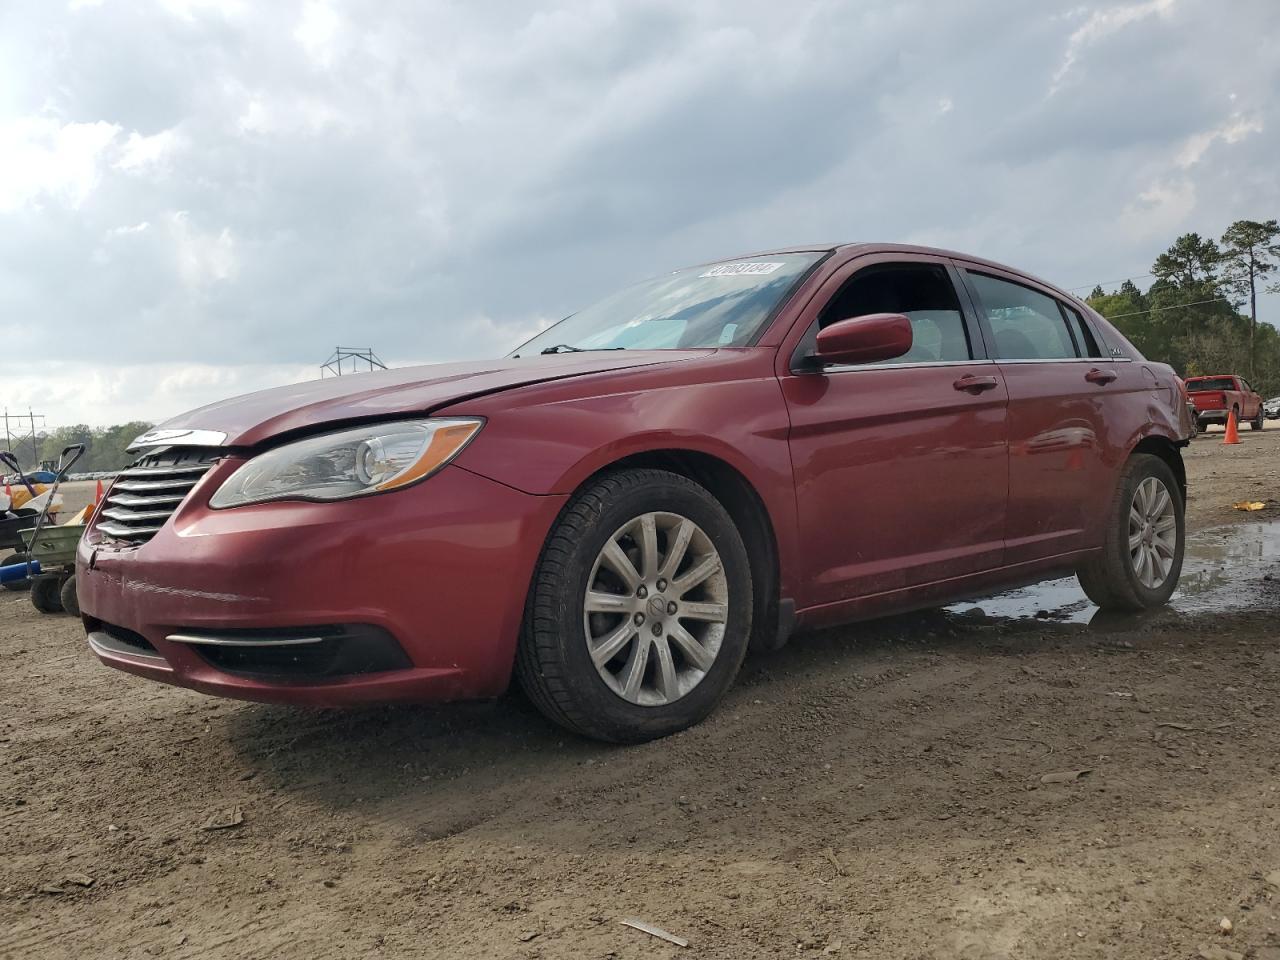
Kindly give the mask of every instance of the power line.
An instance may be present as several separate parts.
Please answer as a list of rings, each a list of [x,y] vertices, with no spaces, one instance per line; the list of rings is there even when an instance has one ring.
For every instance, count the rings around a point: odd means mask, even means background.
[[[1137,274],[1123,278],[1095,283],[1088,283],[1066,288],[1068,292],[1087,288],[1102,287],[1118,283],[1122,283],[1127,280],[1143,279],[1154,276],[1154,273],[1146,272],[1148,273]]]
[[[1110,316],[1103,314],[1106,319],[1110,320],[1143,314],[1158,312],[1163,310],[1167,310],[1219,302],[1230,302],[1230,298],[1224,297],[1220,297],[1182,304],[1176,304],[1165,307],[1159,307]]]

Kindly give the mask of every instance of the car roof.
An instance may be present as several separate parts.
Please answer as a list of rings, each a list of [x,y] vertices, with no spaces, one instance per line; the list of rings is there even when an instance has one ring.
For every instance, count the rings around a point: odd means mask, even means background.
[[[854,256],[876,253],[909,253],[950,258],[1015,274],[1050,288],[1063,297],[1081,304],[1083,299],[1046,280],[1019,268],[975,255],[949,249],[902,243],[878,241],[856,241],[850,242],[797,244],[716,260],[708,263],[794,253],[830,253],[839,252]]]

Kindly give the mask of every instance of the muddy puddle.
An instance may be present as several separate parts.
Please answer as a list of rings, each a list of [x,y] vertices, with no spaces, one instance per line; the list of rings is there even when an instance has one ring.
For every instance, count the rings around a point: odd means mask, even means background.
[[[1264,574],[1280,578],[1280,521],[1235,524],[1199,531],[1188,538],[1181,578],[1169,606],[1182,613],[1201,613],[1243,609],[1258,601]],[[947,607],[948,614],[973,616],[980,613],[992,618],[1016,620],[1034,618],[1060,623],[1090,623],[1100,610],[1087,599],[1074,577],[1066,577]]]

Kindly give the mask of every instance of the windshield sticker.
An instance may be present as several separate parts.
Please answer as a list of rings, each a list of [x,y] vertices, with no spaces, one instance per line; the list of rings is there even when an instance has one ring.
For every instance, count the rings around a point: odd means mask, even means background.
[[[768,275],[785,265],[781,262],[735,262],[716,265],[698,276],[701,278],[733,276]]]

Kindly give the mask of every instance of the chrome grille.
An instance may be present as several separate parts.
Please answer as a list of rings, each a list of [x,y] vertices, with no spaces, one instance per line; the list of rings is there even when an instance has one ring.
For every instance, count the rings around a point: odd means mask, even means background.
[[[149,540],[159,531],[195,485],[221,456],[217,450],[169,448],[145,455],[133,466],[119,474],[98,514],[94,530],[108,537],[139,545]]]

